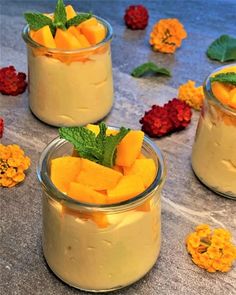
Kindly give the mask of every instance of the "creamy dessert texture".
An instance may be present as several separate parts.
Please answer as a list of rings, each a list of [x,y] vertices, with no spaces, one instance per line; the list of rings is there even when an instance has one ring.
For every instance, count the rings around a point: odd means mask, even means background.
[[[217,82],[213,82],[211,85],[211,89],[214,95],[214,100],[206,96],[204,107],[199,122],[192,154],[192,166],[195,173],[203,183],[217,192],[236,199],[236,99],[235,94],[236,88],[235,84]],[[215,77],[217,74],[236,73],[236,66],[233,65],[228,67],[224,67],[218,71],[213,73],[210,77]],[[229,105],[231,109],[228,108]]]
[[[112,107],[113,101],[113,89],[112,70],[110,49],[103,53],[90,55],[88,60],[84,61],[74,61],[68,64],[57,59],[41,55],[34,55],[32,50],[29,47],[28,52],[30,80],[29,87],[29,104],[32,111],[39,119],[51,125],[60,126],[66,125],[67,126],[83,125],[91,122],[95,122],[106,116]]]
[[[63,280],[69,284],[76,287],[87,290],[108,290],[128,285],[139,279],[151,269],[159,255],[161,239],[160,198],[157,204],[150,205],[150,211],[140,211],[132,210],[120,213],[116,213],[107,215],[109,226],[104,228],[100,228],[91,220],[84,220],[78,215],[63,210],[61,204],[45,196],[43,199],[43,248],[45,257],[51,269]]]

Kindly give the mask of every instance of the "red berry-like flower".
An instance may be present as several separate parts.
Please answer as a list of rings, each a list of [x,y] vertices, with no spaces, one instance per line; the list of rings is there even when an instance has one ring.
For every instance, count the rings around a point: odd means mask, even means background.
[[[192,114],[191,109],[185,102],[175,98],[174,99],[165,104],[163,107],[157,105],[153,105],[151,109],[145,113],[145,115],[141,118],[140,122],[142,125],[142,130],[150,136],[153,137],[160,137],[171,133],[175,131],[183,129],[188,126],[191,120],[191,116]]]
[[[0,71],[0,92],[5,95],[10,95],[15,96],[24,92],[27,86],[26,78],[26,74],[21,72],[17,73],[15,68],[12,66],[8,66],[10,67],[1,68]]]
[[[149,14],[148,15],[148,10],[142,5],[131,5],[126,9],[124,17],[124,20],[127,27],[133,30],[145,29],[148,24]]]
[[[2,118],[0,118],[0,138],[2,138],[3,134],[4,126],[4,122]]]

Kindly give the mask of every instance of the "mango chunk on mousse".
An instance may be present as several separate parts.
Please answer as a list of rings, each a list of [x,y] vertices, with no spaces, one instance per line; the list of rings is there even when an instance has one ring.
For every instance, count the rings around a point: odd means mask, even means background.
[[[90,142],[94,141],[95,146],[98,139],[99,145],[103,142],[107,141],[112,143],[117,139],[117,146],[108,145],[105,152],[107,158],[110,155],[106,154],[111,150],[111,154],[115,161],[108,167],[86,158],[79,156],[86,154],[87,150],[83,150],[83,147],[71,156],[66,156],[51,160],[51,179],[55,186],[70,197],[82,203],[98,204],[102,205],[113,204],[128,200],[144,192],[152,183],[156,177],[158,168],[153,159],[145,157],[141,152],[144,135],[142,131],[131,130],[125,129],[121,130],[108,130],[101,122],[99,126],[90,124],[86,127],[78,127],[78,129],[84,137],[91,136]],[[74,130],[69,127],[62,127],[59,131],[60,135],[64,133],[65,139],[70,141],[71,137],[80,138],[80,134],[73,135]],[[91,215],[90,219],[100,227],[110,224],[103,215],[101,215],[102,221],[96,216]],[[135,210],[142,211],[146,211],[150,210],[150,203],[148,200]],[[72,132],[68,138],[65,135]],[[78,148],[78,143],[74,146]],[[94,153],[99,152],[94,149]]]

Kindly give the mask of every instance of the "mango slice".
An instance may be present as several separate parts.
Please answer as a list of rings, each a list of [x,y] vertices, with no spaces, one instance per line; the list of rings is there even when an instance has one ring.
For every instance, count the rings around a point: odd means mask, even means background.
[[[146,159],[146,156],[144,154],[140,153],[137,157],[137,159]]]
[[[55,39],[56,47],[60,49],[71,50],[75,50],[81,48],[82,48],[82,46],[77,38],[70,32],[68,30],[66,31],[63,30],[58,28],[56,31]]]
[[[149,187],[151,185],[155,178],[157,169],[155,163],[153,159],[136,159],[134,163],[131,167],[125,167],[123,168],[124,172],[124,175],[137,175],[141,177],[143,181],[145,188]]]
[[[48,48],[56,48],[56,44],[54,40],[50,29],[48,25],[47,25],[36,31],[31,31],[30,36],[33,40],[41,45],[42,45]]]
[[[71,33],[73,35],[78,39],[78,38],[81,34],[80,33],[75,26],[70,26],[67,30],[67,32]]]
[[[87,124],[86,127],[88,129],[95,133],[97,136],[100,130],[98,125],[91,124]],[[118,133],[119,131],[117,130],[107,129],[106,134],[108,135],[113,134],[113,135]]]
[[[138,156],[141,152],[142,145],[144,137],[144,132],[143,132],[139,130],[131,130],[122,140],[118,146],[117,149],[116,165],[122,166],[129,167],[133,164]]]
[[[67,19],[68,20],[76,16],[77,15],[75,11],[71,5],[68,5],[65,7]]]
[[[58,189],[59,190],[65,193],[66,193],[69,187],[70,182],[74,181],[80,170],[81,164],[81,159],[77,157],[66,156],[64,157],[56,158],[51,161],[51,179],[53,183]]]
[[[91,19],[86,20],[83,22],[78,26],[79,28],[80,29],[81,29],[87,26],[87,27],[97,25],[98,23],[97,19],[94,17],[89,18]]]
[[[145,187],[140,177],[136,175],[125,175],[127,176],[123,176],[115,187],[107,190],[108,200],[109,204],[120,202],[131,198],[141,193],[145,190]]]
[[[86,37],[90,44],[94,45],[99,43],[100,42],[105,38],[106,34],[106,30],[104,26],[102,24],[98,23],[95,25],[86,25],[81,27],[80,30],[82,34]]]
[[[230,95],[229,94],[230,90],[229,85],[219,82],[216,81],[211,84],[211,88],[214,95],[217,98],[221,101],[226,104],[229,102]]]
[[[116,185],[122,176],[123,175],[119,172],[107,167],[101,165],[87,159],[85,159],[81,158],[81,169],[77,177],[76,178],[76,182],[78,182],[85,185],[90,187],[95,190],[105,190],[110,189],[116,186]]]
[[[77,38],[82,46],[83,48],[87,48],[91,46],[91,45],[85,36],[81,34],[80,33],[77,37]]]
[[[105,195],[101,193],[97,192],[89,187],[84,185],[80,183],[75,182],[71,182],[69,185],[69,188],[67,194],[72,198],[81,202],[84,202],[98,204],[106,204],[106,195]]]

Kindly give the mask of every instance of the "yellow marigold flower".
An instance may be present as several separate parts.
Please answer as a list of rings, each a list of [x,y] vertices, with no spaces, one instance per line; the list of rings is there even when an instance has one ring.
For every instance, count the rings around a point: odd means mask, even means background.
[[[201,268],[205,269],[209,272],[213,272],[218,271],[225,272],[229,271],[233,264],[234,260],[236,260],[236,248],[231,242],[231,233],[224,229],[217,229],[211,232],[210,226],[202,224],[195,228],[195,232],[191,233],[187,236],[186,243],[187,250],[192,257],[192,261]]]
[[[188,82],[179,86],[178,93],[178,98],[183,101],[185,101],[188,105],[197,110],[200,110],[202,106],[204,97],[203,86],[195,87],[195,81],[189,80]]]
[[[187,34],[183,26],[178,19],[172,18],[168,19],[162,19],[154,25],[151,33],[150,34],[150,38],[149,42],[155,51],[159,51],[165,53],[174,53],[178,47],[180,47],[183,39],[187,38]]]
[[[30,165],[30,158],[24,155],[24,151],[17,145],[9,145],[7,146],[0,144],[0,187],[10,187],[14,186],[18,183],[24,181],[25,177],[24,171],[28,169]]]

